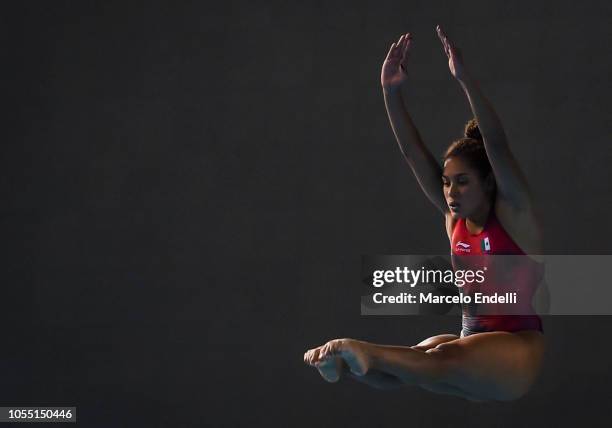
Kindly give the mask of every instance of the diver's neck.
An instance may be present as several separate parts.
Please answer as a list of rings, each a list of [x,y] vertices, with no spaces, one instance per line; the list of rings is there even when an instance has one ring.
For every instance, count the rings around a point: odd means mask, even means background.
[[[487,205],[478,210],[475,214],[468,217],[467,216],[465,221],[467,229],[470,233],[475,234],[482,232],[487,222],[493,208],[491,204],[487,204]]]

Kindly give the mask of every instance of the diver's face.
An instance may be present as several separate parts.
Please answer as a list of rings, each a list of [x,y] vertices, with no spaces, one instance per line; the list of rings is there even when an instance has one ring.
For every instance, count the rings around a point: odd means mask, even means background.
[[[449,208],[453,216],[457,218],[465,218],[473,216],[485,208],[489,199],[490,191],[487,187],[477,171],[460,158],[452,157],[445,161],[442,178],[444,195]]]

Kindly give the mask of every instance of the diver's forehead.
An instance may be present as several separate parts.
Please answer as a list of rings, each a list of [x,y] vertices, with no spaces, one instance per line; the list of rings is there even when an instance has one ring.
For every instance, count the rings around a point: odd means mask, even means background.
[[[461,161],[454,158],[449,158],[445,160],[443,167],[443,175],[450,176],[469,175],[472,171],[466,163]]]
[[[446,178],[455,177],[453,178],[458,178],[469,175],[470,174],[466,172],[450,173],[449,173],[445,171],[442,176],[442,177]]]

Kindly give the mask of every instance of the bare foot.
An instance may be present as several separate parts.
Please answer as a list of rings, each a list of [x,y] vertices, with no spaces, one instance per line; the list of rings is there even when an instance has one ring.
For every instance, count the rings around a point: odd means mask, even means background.
[[[367,373],[370,366],[370,360],[364,348],[364,343],[353,339],[337,339],[329,342],[322,347],[317,355],[319,360],[333,359],[333,357],[340,357],[345,361],[352,373],[358,376],[363,376]],[[336,365],[336,370],[339,371],[341,366]]]
[[[319,371],[320,375],[327,381],[332,383],[337,382],[340,378],[340,374],[342,370],[342,358],[338,357],[332,357],[320,361],[315,364],[315,366]]]
[[[340,374],[342,370],[342,359],[339,357],[332,357],[324,359],[319,359],[320,351],[324,345],[307,351],[304,355],[304,362],[317,368],[321,376],[327,381],[332,383],[337,382],[340,378]]]

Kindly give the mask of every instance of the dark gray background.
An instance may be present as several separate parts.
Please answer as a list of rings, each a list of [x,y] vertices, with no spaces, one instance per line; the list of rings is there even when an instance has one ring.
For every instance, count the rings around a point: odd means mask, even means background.
[[[459,319],[446,317],[368,318],[359,315],[360,254],[445,253],[448,249],[441,218],[422,195],[398,151],[388,125],[379,84],[380,66],[390,44],[404,31],[415,33],[409,108],[427,143],[437,155],[459,134],[470,110],[450,72],[433,28],[440,22],[463,50],[465,59],[504,121],[512,146],[532,185],[543,215],[548,254],[607,254],[612,249],[610,178],[610,2],[511,2],[497,1],[299,2],[148,3],[54,1],[4,5],[2,14],[4,121],[1,166],[3,277],[0,403],[4,405],[77,405],[80,426],[456,426],[485,427],[606,425],[610,417],[610,317],[545,317],[549,348],[543,374],[529,396],[510,404],[476,404],[411,388],[386,394],[347,381],[330,386],[301,362],[304,350],[334,337],[352,337],[384,343],[413,344],[432,334],[459,331]]]

